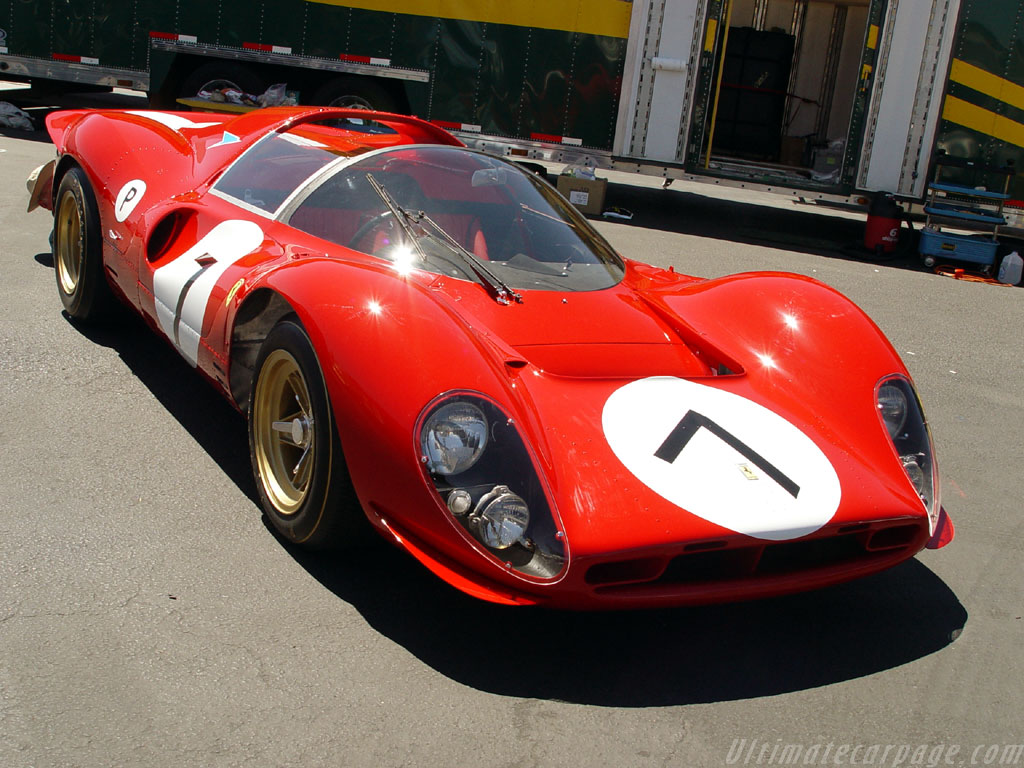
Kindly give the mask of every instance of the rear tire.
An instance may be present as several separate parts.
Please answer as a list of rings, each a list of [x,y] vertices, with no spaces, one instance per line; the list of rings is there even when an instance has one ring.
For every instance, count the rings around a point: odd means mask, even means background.
[[[53,245],[54,267],[59,295],[66,311],[72,318],[82,321],[94,321],[108,315],[116,303],[103,271],[99,213],[95,197],[85,172],[77,167],[71,167],[63,177],[59,186],[54,207],[54,238]]]
[[[310,339],[301,325],[293,320],[283,320],[270,331],[257,357],[249,409],[249,439],[251,463],[261,504],[271,524],[285,539],[312,549],[320,549],[354,545],[364,542],[369,525],[355,495],[343,456],[323,375]]]

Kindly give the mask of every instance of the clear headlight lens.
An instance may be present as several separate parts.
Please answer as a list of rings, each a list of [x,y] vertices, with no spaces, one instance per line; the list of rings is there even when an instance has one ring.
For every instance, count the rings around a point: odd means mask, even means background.
[[[488,438],[488,423],[482,411],[470,402],[458,401],[445,404],[430,415],[422,427],[420,439],[422,452],[427,459],[427,467],[431,473],[442,475],[454,475],[466,471],[476,463],[486,447]]]
[[[474,513],[470,519],[470,524],[478,530],[481,541],[487,546],[497,549],[505,549],[522,540],[529,524],[530,516],[526,502],[503,484],[495,487],[480,499]]]
[[[549,581],[558,577],[565,569],[568,554],[565,537],[529,450],[513,420],[493,402],[475,393],[451,392],[440,397],[426,408],[420,422],[417,439],[428,478],[450,518],[484,556],[504,569],[531,578]]]
[[[892,376],[880,382],[875,396],[879,415],[891,439],[904,470],[928,511],[932,531],[937,521],[940,507],[938,481],[931,437],[919,400],[910,382],[902,376]]]
[[[877,407],[880,415],[891,437],[896,437],[906,422],[908,406],[908,399],[900,387],[890,382],[881,385],[878,390],[877,399]]]

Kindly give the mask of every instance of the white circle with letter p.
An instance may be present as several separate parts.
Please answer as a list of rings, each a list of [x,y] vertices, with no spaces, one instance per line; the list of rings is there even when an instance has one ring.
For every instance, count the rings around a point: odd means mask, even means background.
[[[147,186],[143,180],[136,179],[126,183],[119,192],[115,200],[114,211],[115,218],[118,223],[124,222],[138,204],[145,193]]]

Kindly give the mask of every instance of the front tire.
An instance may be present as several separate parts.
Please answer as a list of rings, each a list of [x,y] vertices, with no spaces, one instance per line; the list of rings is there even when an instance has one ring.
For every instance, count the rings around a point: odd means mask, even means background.
[[[54,236],[53,247],[55,274],[59,295],[66,312],[75,320],[93,321],[108,314],[114,305],[114,299],[104,273],[98,209],[94,193],[84,171],[73,166],[63,177],[59,186],[54,209]]]
[[[319,549],[361,543],[369,526],[355,496],[344,460],[323,375],[310,339],[301,325],[294,320],[284,320],[272,329],[263,344],[257,358],[249,410],[249,435],[250,455],[257,489],[263,509],[274,528],[286,539],[310,548]]]

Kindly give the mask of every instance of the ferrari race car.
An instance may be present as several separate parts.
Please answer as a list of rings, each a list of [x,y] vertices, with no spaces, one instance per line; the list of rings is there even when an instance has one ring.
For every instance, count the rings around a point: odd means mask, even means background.
[[[102,318],[119,299],[135,310],[248,418],[251,461],[262,509],[283,538],[312,547],[345,546],[374,528],[453,586],[486,601],[574,608],[619,608],[701,603],[774,595],[831,584],[878,571],[952,539],[953,527],[941,506],[933,445],[912,381],[895,351],[867,315],[833,289],[804,276],[755,272],[706,281],[622,258],[545,180],[508,161],[469,149],[441,128],[412,117],[352,110],[273,108],[236,116],[148,111],[64,111],[46,120],[59,156],[34,177],[30,202],[53,210],[55,278],[66,313],[79,322]]]

